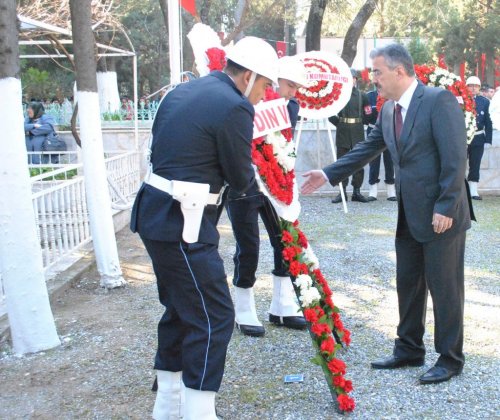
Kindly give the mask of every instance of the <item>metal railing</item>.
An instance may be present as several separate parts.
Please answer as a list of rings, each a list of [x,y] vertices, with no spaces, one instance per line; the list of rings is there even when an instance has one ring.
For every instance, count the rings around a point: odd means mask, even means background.
[[[72,253],[91,240],[89,216],[85,191],[83,163],[52,164],[30,165],[32,189],[32,200],[37,228],[37,233],[42,253],[43,266],[46,271],[66,256]],[[134,196],[140,185],[140,167],[142,152],[122,152],[105,152],[105,160],[110,196],[113,210],[117,212],[131,207]],[[64,152],[60,161],[77,162],[78,158],[76,152]],[[0,273],[0,317],[5,311],[5,306],[1,272]]]

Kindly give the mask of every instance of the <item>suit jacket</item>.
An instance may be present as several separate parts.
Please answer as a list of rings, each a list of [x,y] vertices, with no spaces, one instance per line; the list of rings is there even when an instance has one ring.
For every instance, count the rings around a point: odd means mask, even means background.
[[[221,72],[213,72],[207,76],[178,86],[166,96],[159,108],[152,129],[153,139],[151,161],[154,173],[167,179],[210,184],[210,193],[218,193],[226,182],[236,191],[244,192],[254,183],[254,171],[251,165],[251,144],[253,129],[254,108],[248,100],[243,96],[229,77]],[[162,241],[181,241],[184,221],[179,202],[173,199],[170,195],[147,184],[143,184],[138,193],[132,210],[131,229],[147,239]],[[206,206],[202,220],[198,243],[218,244],[219,236],[216,228],[217,218],[217,206]]]
[[[356,145],[354,149],[336,162],[324,168],[324,172],[333,185],[360,169],[386,149],[390,151],[394,163],[397,195],[400,205],[404,203],[405,213],[410,232],[417,241],[422,242],[445,238],[470,228],[470,214],[465,179],[467,148],[465,123],[462,111],[455,97],[449,92],[440,88],[427,87],[419,83],[412,97],[405,119],[399,143],[396,144],[394,129],[394,100],[386,101],[374,128],[366,140]],[[442,234],[434,233],[431,223],[434,212],[453,218],[452,228]]]

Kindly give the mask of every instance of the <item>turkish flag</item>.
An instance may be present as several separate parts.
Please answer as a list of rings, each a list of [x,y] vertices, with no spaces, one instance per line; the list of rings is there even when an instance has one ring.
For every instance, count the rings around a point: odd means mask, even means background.
[[[197,13],[196,9],[196,5],[195,0],[180,0],[180,3],[183,8],[193,16],[196,16]]]
[[[276,49],[278,57],[280,58],[287,55],[287,43],[283,41],[276,41]]]

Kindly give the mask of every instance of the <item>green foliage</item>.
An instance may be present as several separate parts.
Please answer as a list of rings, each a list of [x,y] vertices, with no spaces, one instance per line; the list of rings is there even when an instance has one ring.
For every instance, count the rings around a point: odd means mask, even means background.
[[[430,62],[432,57],[431,51],[427,44],[421,41],[419,37],[413,37],[408,44],[407,47],[413,59],[415,64],[425,64]]]
[[[76,168],[62,173],[58,174],[53,177],[52,177],[45,179],[51,181],[54,180],[64,180],[71,179],[78,175]],[[54,171],[54,167],[37,167],[35,168],[30,168],[29,171],[30,173],[30,177],[32,177],[47,173]]]
[[[102,114],[102,120],[105,121],[122,121],[123,119],[121,112],[117,111],[119,112],[106,112]]]

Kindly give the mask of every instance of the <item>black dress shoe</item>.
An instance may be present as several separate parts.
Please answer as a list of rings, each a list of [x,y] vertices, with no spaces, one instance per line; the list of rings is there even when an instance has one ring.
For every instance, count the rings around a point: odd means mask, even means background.
[[[265,330],[263,326],[258,326],[244,325],[236,323],[236,327],[241,331],[241,333],[247,336],[257,337],[261,337],[265,335]]]
[[[269,314],[269,321],[274,324],[279,326],[283,326],[291,329],[300,330],[304,330],[306,327],[306,322],[304,317],[300,316],[288,316],[282,317],[275,315]]]
[[[390,197],[388,197],[387,200],[390,201],[394,202],[397,201],[397,198],[394,196]]]
[[[335,204],[337,203],[341,203],[342,201],[342,197],[340,193],[336,196],[336,197],[331,200],[331,202]],[[347,200],[347,196],[345,196],[346,198]]]
[[[366,198],[367,202],[377,201],[377,198],[372,196],[369,196]]]
[[[475,200],[482,200],[482,197],[478,196],[472,196],[471,198]]]
[[[408,366],[415,367],[424,366],[424,358],[416,358],[412,359],[402,358],[398,358],[393,355],[387,358],[377,360],[371,363],[371,367],[375,369],[393,369],[400,368]]]
[[[419,378],[420,384],[431,384],[443,382],[447,381],[453,377],[458,375],[461,373],[461,369],[459,370],[451,370],[441,366],[434,366]]]

